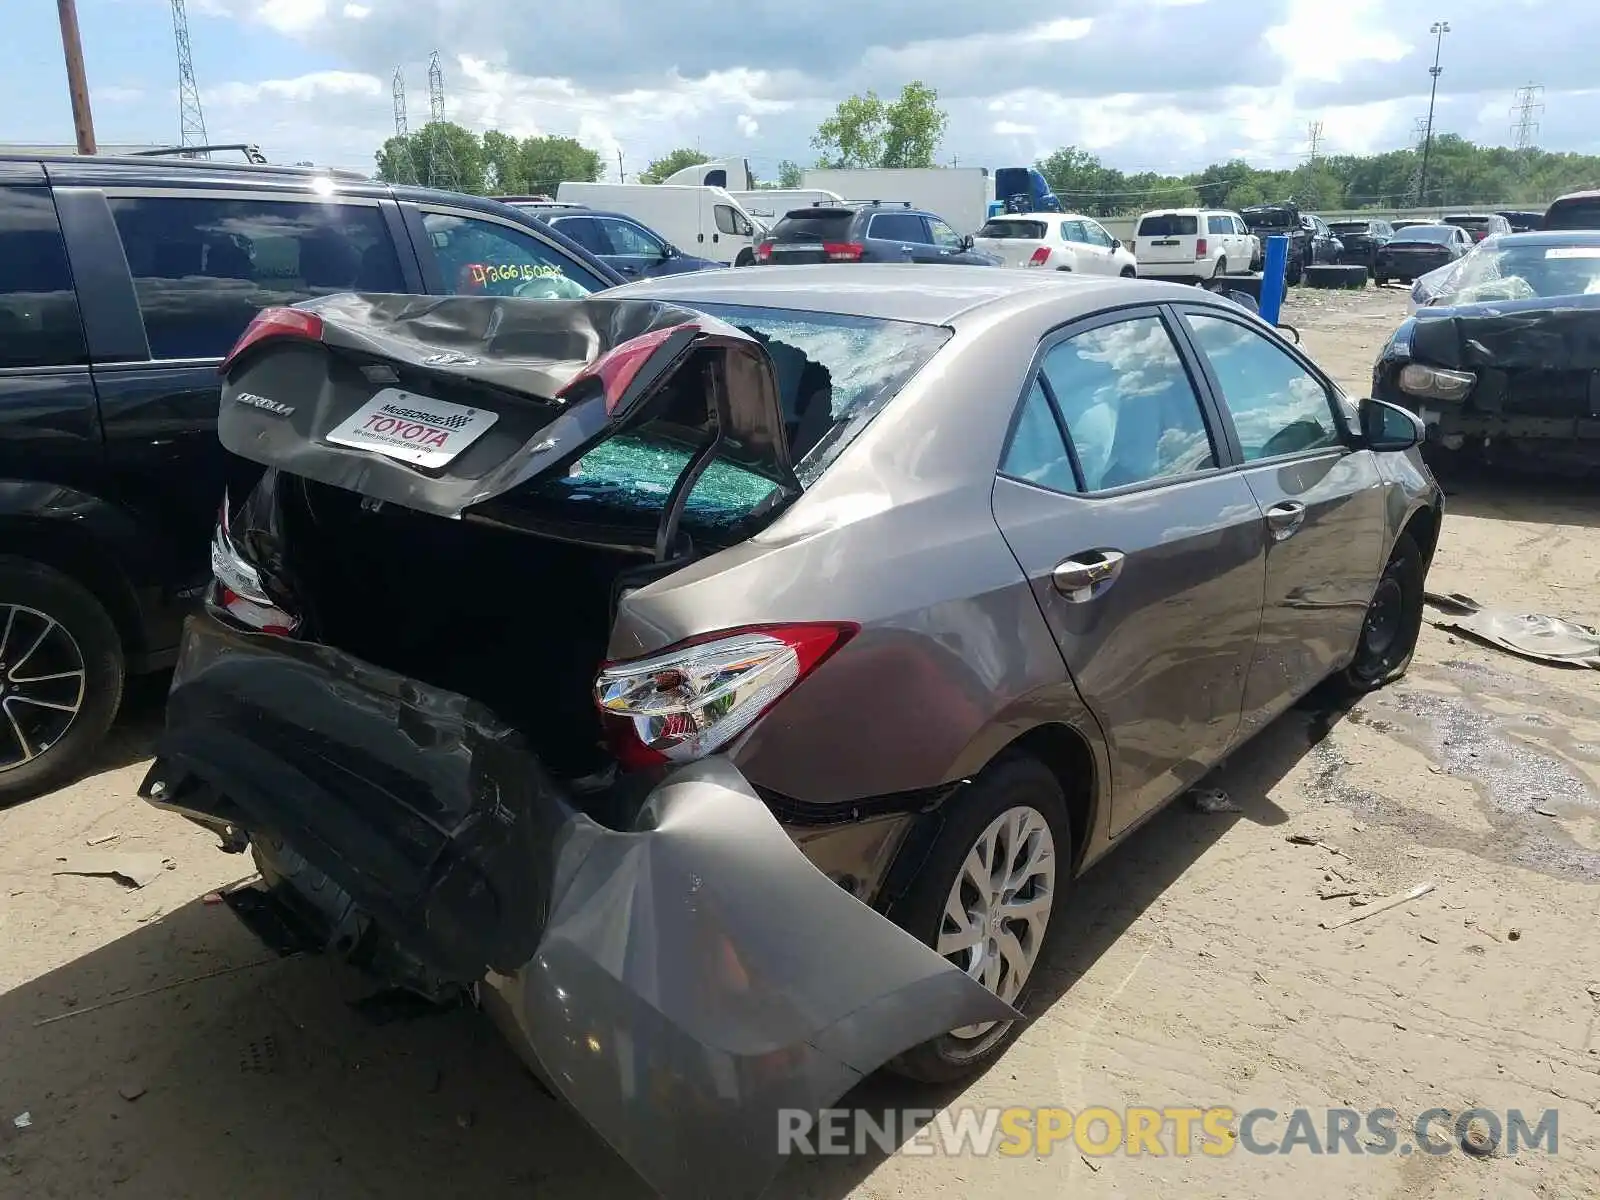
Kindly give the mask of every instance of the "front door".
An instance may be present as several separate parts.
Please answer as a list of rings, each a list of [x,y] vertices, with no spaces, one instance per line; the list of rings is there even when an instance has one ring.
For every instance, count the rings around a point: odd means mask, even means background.
[[[1345,662],[1353,652],[1383,565],[1386,489],[1373,454],[1348,447],[1339,410],[1354,416],[1348,400],[1278,339],[1241,318],[1220,311],[1185,307],[1181,319],[1199,353],[1213,390],[1227,416],[1244,476],[1262,511],[1266,540],[1266,591],[1260,638],[1245,695],[1243,737],[1259,728]]]
[[[672,261],[663,242],[648,230],[634,222],[616,217],[594,217],[611,249],[609,263],[629,278],[650,276],[672,272]]]
[[[1236,739],[1247,672],[1255,651],[1267,544],[1259,507],[1241,474],[1218,469],[1227,443],[1216,437],[1168,322],[1157,310],[1141,308],[1072,327],[1047,341],[994,488],[993,505],[997,521],[1030,582],[1082,698],[1099,721],[1113,764],[1112,824],[1120,830],[1199,779]]]

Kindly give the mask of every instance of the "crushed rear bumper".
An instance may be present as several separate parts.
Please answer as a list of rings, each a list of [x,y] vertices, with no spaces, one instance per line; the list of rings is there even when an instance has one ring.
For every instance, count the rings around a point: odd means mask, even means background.
[[[486,1006],[516,1047],[639,1174],[666,1197],[741,1200],[759,1195],[779,1168],[780,1110],[829,1108],[853,1083],[913,1045],[965,1024],[1017,1019],[1017,1013],[940,956],[832,883],[809,863],[733,765],[719,756],[683,767],[654,788],[624,831],[598,825],[540,766],[517,733],[469,698],[434,689],[323,646],[237,631],[203,615],[188,624],[157,761],[140,791],[147,799],[215,828],[233,849],[252,836],[311,869],[273,876],[301,914],[321,912],[325,927],[371,921],[399,950],[384,962],[414,962],[440,985],[478,983]],[[331,885],[312,897],[304,881],[312,876]]]

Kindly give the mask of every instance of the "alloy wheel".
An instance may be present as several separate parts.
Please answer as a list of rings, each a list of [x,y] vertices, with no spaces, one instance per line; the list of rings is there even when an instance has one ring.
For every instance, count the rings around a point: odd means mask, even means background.
[[[0,716],[0,772],[11,770],[33,761],[64,737],[84,705],[86,679],[85,662],[79,646],[67,628],[46,613],[23,605],[0,605]]]
[[[1045,817],[1033,807],[1017,806],[1003,812],[980,834],[966,856],[945,905],[935,950],[1008,1003],[1015,1003],[1040,954],[1055,895],[1056,859],[1054,839]],[[996,1028],[995,1021],[954,1029],[952,1036],[965,1042],[983,1038]]]

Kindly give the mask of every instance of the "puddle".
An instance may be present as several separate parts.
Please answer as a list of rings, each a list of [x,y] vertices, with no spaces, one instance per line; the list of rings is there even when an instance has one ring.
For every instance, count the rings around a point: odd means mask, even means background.
[[[1446,775],[1470,783],[1480,799],[1491,831],[1468,829],[1415,808],[1396,805],[1391,798],[1350,785],[1345,778],[1349,764],[1327,735],[1338,717],[1314,716],[1308,729],[1319,788],[1324,796],[1370,821],[1405,831],[1421,844],[1464,850],[1476,856],[1558,877],[1600,882],[1600,852],[1576,845],[1547,813],[1600,814],[1600,800],[1591,783],[1562,758],[1513,734],[1516,727],[1539,729],[1539,735],[1576,759],[1592,759],[1595,746],[1567,740],[1558,723],[1542,713],[1491,714],[1474,704],[1469,693],[1489,691],[1483,685],[1493,676],[1497,702],[1514,696],[1520,701],[1553,708],[1549,695],[1475,663],[1453,662],[1443,666],[1464,689],[1457,693],[1407,688],[1404,683],[1371,696],[1342,719],[1390,735],[1424,755]]]

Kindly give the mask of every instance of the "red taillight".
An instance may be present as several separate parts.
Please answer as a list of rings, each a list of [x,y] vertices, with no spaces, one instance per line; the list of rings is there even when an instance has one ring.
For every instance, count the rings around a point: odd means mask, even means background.
[[[1041,266],[1047,263],[1050,257],[1051,252],[1049,247],[1045,246],[1039,246],[1033,253],[1029,261],[1029,266]]]
[[[772,245],[768,242],[760,242],[755,248],[755,257],[760,261],[766,262],[770,260],[772,253]]]
[[[826,258],[830,261],[858,261],[863,257],[864,247],[861,243],[845,242],[824,242],[823,247]]]
[[[603,664],[593,689],[609,744],[623,769],[635,770],[671,762],[696,760],[722,748],[745,730],[858,631],[857,626],[841,622],[746,627],[699,637],[649,657]]]
[[[214,591],[207,601],[237,622],[263,633],[290,636],[299,628],[299,618],[285,609],[268,595],[258,570],[230,535],[229,504],[225,493],[220,509],[211,548],[211,562],[214,581]]]
[[[218,373],[225,373],[244,351],[269,338],[285,336],[321,341],[324,327],[321,317],[315,313],[293,308],[272,307],[263,309],[252,319],[221,364]]]
[[[614,347],[579,371],[558,393],[558,397],[566,398],[588,379],[600,380],[607,414],[614,411],[642,367],[661,346],[679,331],[698,329],[692,322],[655,330],[635,337]]]
[[[1195,257],[1197,260],[1206,258],[1208,253],[1208,245],[1207,238],[1197,238],[1196,244]]]

